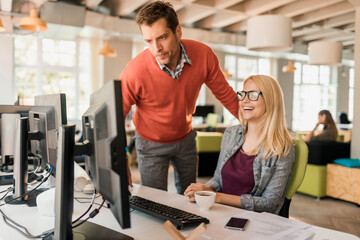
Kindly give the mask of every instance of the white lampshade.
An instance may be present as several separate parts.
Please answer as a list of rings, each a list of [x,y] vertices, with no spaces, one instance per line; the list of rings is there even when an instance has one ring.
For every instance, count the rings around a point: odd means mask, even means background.
[[[308,48],[309,64],[320,65],[341,65],[342,53],[342,45],[340,42],[322,41],[315,41],[308,44]]]
[[[247,22],[246,45],[249,50],[260,51],[289,51],[293,49],[292,40],[292,34],[291,19],[285,16],[279,15],[261,15],[250,18]]]

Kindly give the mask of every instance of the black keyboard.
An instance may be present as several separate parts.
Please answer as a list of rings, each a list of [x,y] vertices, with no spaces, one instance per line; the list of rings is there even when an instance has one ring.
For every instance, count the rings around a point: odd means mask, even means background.
[[[210,223],[208,219],[195,214],[191,213],[172,207],[159,203],[137,196],[130,196],[130,206],[135,210],[137,210],[166,221],[167,220],[171,221],[175,225],[178,230],[182,229],[185,227],[196,226],[203,222],[207,224]]]

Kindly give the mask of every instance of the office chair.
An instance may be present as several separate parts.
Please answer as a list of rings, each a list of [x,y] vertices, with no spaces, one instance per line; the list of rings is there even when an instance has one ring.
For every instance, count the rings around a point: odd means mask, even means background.
[[[307,164],[308,160],[308,148],[306,144],[303,140],[294,140],[295,146],[294,144],[295,152],[295,159],[292,165],[292,169],[290,182],[288,188],[286,192],[284,203],[279,213],[279,215],[287,218],[289,217],[289,209],[292,197],[297,190],[301,184],[304,178]]]
[[[206,131],[211,132],[215,131],[215,128],[218,121],[219,116],[217,115],[219,114],[212,113],[208,113],[206,118],[206,122],[207,126]]]

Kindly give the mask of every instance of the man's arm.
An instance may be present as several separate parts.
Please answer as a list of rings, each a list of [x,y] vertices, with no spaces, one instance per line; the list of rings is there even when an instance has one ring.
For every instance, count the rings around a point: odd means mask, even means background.
[[[206,84],[218,100],[238,119],[239,102],[238,102],[236,93],[229,84],[220,68],[218,60],[215,54],[214,55],[213,51],[209,58],[207,63],[209,72],[207,80],[205,82]]]

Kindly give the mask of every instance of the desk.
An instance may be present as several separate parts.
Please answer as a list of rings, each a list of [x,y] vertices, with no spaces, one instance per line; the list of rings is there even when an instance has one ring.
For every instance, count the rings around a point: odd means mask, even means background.
[[[153,239],[160,240],[171,239],[167,232],[162,227],[164,222],[158,219],[137,211],[131,212],[131,228],[123,230],[118,224],[110,211],[103,208],[97,216],[90,221],[98,224],[123,233],[132,237],[137,240]],[[229,218],[245,211],[240,209],[218,204],[215,204],[210,211],[200,211],[195,203],[190,203],[184,196],[154,189],[138,185],[133,185],[132,194],[141,196],[147,198],[206,217],[212,222],[225,218]],[[36,207],[30,208],[25,205],[6,205],[1,208],[9,217],[28,228],[28,229],[34,236],[53,227],[55,218],[42,216],[38,213]],[[354,240],[359,238],[353,235],[319,227],[314,227],[315,234],[312,239],[317,240],[327,239],[328,240],[336,239],[347,240]],[[5,224],[2,218],[0,220],[0,239],[26,239],[16,231]],[[73,218],[80,216],[87,208],[89,204],[81,204],[75,201]],[[194,229],[186,229],[181,231],[185,237]],[[0,191],[6,188],[2,185]]]

